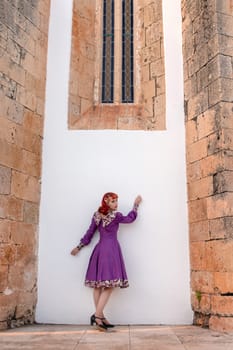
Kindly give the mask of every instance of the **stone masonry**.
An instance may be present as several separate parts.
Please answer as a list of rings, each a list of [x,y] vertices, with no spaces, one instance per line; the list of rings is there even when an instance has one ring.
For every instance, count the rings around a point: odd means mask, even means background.
[[[48,24],[50,0],[1,0],[0,5],[0,138],[0,329],[16,326],[33,322],[37,293],[37,236],[40,193],[41,159],[41,150],[43,130],[45,93]]]
[[[194,323],[209,327],[218,330],[233,331],[233,83],[232,65],[233,61],[233,0],[182,0],[183,38],[185,101],[186,123],[187,155],[188,193],[190,232],[191,277],[192,305],[194,312]]]
[[[222,331],[233,331],[233,129],[233,0],[182,0],[185,111],[187,155],[188,196],[190,231],[191,286],[192,307],[194,311],[194,323]],[[12,327],[34,322],[34,313],[37,295],[37,257],[38,239],[37,235],[40,197],[41,151],[43,132],[48,25],[50,0],[1,0],[0,5],[0,216],[0,329]],[[100,129],[165,130],[165,79],[162,22],[162,1],[135,0],[135,67],[136,77],[135,103],[124,105],[117,100],[111,105],[100,105],[100,58],[101,27],[100,22],[101,8],[99,0],[74,0],[69,98],[69,129]],[[119,97],[120,85],[119,80],[115,86]]]
[[[115,77],[114,104],[101,104],[100,102],[102,50],[102,1],[74,0],[73,12],[72,43],[69,94],[69,111],[68,124],[70,129],[107,129],[150,130],[165,130],[165,80],[162,13],[162,1],[148,0],[134,0],[135,23],[134,28],[135,45],[134,49],[135,61],[135,99],[134,103],[124,104],[120,103],[121,85],[121,21],[121,8],[117,6],[122,2],[115,2]]]

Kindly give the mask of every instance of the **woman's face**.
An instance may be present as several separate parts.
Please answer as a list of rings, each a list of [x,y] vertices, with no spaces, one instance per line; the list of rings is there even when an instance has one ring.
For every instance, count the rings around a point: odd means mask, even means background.
[[[110,197],[109,199],[108,197],[107,204],[109,206],[110,210],[116,210],[118,206],[118,198],[114,198]]]

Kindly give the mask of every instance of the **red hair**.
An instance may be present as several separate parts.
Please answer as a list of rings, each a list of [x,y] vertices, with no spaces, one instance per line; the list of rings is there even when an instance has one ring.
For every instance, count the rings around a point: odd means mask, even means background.
[[[101,205],[98,210],[101,214],[105,215],[108,214],[110,208],[109,207],[107,203],[107,201],[109,198],[116,199],[118,198],[118,195],[112,192],[107,192],[109,193],[105,193],[102,199]]]

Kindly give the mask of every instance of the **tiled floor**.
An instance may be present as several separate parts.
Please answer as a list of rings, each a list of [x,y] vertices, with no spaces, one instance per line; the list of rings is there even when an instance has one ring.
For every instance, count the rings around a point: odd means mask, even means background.
[[[233,334],[228,334],[220,333],[192,326],[121,326],[115,327],[113,331],[100,332],[93,327],[87,326],[79,326],[35,325],[0,332],[0,350],[16,350],[20,349],[27,350],[100,350],[193,350],[233,350]]]

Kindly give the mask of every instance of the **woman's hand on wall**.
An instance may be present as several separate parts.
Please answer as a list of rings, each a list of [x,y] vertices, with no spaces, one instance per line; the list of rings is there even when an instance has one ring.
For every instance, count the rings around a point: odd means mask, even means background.
[[[142,201],[142,197],[139,195],[138,195],[135,200],[134,203],[134,205],[138,206],[141,202]]]
[[[78,247],[74,247],[76,248],[72,249],[71,254],[72,255],[74,256],[78,254],[80,250]]]

